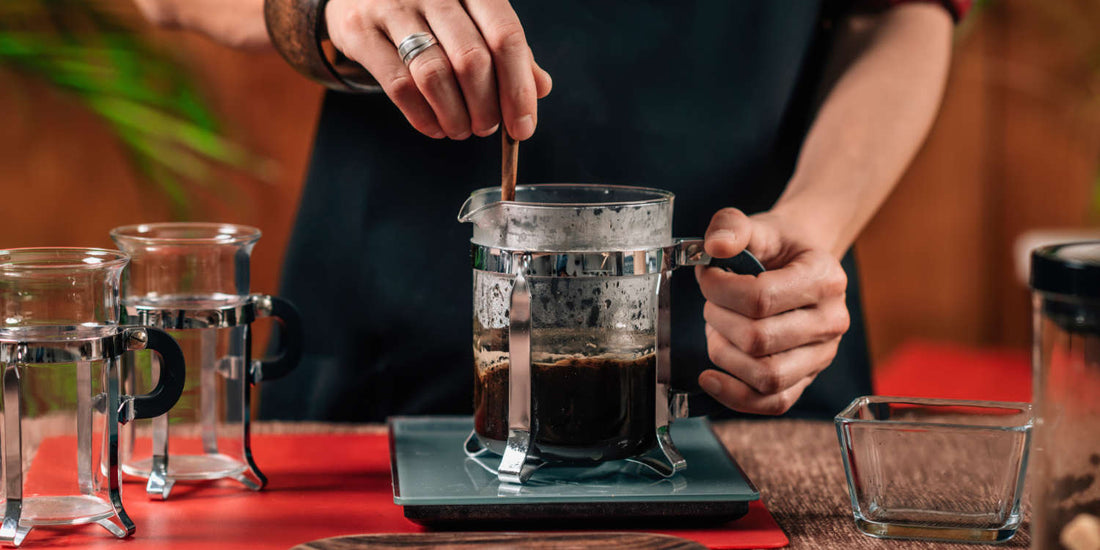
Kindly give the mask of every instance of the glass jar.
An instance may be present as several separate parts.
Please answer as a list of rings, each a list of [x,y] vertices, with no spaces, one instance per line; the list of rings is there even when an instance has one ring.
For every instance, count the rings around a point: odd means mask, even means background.
[[[1036,444],[1033,458],[1032,548],[1077,548],[1074,539],[1094,537],[1100,541],[1100,443],[1100,242],[1082,242],[1049,246],[1034,250],[1031,257],[1031,287],[1033,291],[1033,332],[1034,402],[1037,409]]]

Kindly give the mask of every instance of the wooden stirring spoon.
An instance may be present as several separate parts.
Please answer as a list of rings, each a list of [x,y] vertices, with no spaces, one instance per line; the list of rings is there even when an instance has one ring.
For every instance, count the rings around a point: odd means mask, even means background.
[[[514,201],[518,164],[518,141],[511,137],[506,128],[501,124],[502,146],[501,197],[503,201]]]

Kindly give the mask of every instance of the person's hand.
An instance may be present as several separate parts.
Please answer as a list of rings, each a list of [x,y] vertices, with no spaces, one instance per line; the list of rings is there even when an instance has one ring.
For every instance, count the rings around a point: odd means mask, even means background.
[[[551,87],[551,77],[536,64],[519,20],[508,0],[330,0],[326,6],[325,17],[329,34],[335,47],[346,56],[362,65],[377,81],[415,129],[434,138],[464,139],[472,135],[487,136],[495,132],[502,120],[509,134],[518,141],[528,139],[534,132],[537,121],[537,100],[548,94]],[[397,53],[397,45],[410,34],[430,31],[439,42],[416,56],[407,68]]]
[[[793,224],[774,213],[764,213],[749,217],[732,207],[715,213],[705,236],[705,250],[713,257],[730,258],[747,248],[769,269],[758,276],[733,274],[717,268],[696,267],[696,276],[706,301],[704,312],[709,358],[721,370],[707,369],[698,378],[699,386],[725,406],[741,412],[777,415],[786,412],[818,374],[829,365],[836,354],[840,338],[848,329],[849,317],[845,301],[847,276],[836,258]]]

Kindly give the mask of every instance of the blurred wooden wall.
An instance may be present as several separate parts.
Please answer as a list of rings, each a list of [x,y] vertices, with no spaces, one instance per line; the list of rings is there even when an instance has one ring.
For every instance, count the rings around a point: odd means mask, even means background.
[[[895,191],[857,243],[873,357],[880,360],[907,339],[921,338],[977,345],[1027,347],[1030,336],[1030,299],[1026,288],[1016,277],[1012,246],[1024,231],[1043,228],[1077,228],[1097,225],[1090,203],[1100,150],[1096,101],[1100,94],[1094,48],[1100,46],[1094,34],[1100,13],[1094,0],[1039,3],[1022,0],[999,0],[980,12],[959,34],[948,88],[940,114],[927,143]],[[1058,11],[1075,3],[1079,10]]]
[[[1021,231],[1036,227],[1084,226],[1090,223],[1087,204],[1100,147],[1094,114],[1080,110],[1083,54],[1066,45],[1049,17],[1037,17],[1035,2],[1012,0],[998,2],[980,14],[960,38],[941,115],[920,156],[858,243],[872,351],[879,360],[909,338],[932,339],[974,345],[1027,345],[1029,303],[1026,290],[1014,279],[1010,247]],[[6,191],[0,205],[0,247],[40,245],[111,245],[106,231],[119,224],[167,220],[170,213],[164,198],[135,177],[120,149],[101,123],[66,97],[14,75],[0,72],[0,179]],[[157,31],[152,34],[188,63],[234,139],[279,164],[272,183],[234,175],[230,192],[196,191],[201,205],[197,219],[257,225],[265,234],[254,252],[253,289],[273,293],[295,212],[322,92],[291,71],[276,55],[236,52],[184,33]]]

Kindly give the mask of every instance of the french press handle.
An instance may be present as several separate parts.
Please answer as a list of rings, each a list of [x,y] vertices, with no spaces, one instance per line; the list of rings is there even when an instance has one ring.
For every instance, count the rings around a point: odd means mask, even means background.
[[[149,393],[132,397],[133,419],[145,419],[157,417],[166,413],[176,404],[183,392],[185,380],[185,359],[179,344],[166,332],[160,329],[149,327],[126,328],[130,350],[148,349],[160,355],[160,370],[156,385]]]
[[[747,250],[745,250],[740,253],[730,258],[711,258],[707,265],[711,267],[718,267],[727,271],[743,275],[751,275],[755,276],[763,273],[765,269],[759,260]]]
[[[275,296],[265,295],[253,295],[252,299],[256,307],[256,318],[271,317],[278,322],[280,329],[278,340],[279,348],[275,356],[261,360],[251,371],[252,383],[280,378],[292,371],[299,363],[303,353],[304,339],[301,317],[296,307],[289,301]]]
[[[753,254],[746,250],[730,258],[713,258],[704,252],[704,241],[700,239],[683,239],[676,242],[676,262],[677,266],[694,265],[705,265],[711,267],[717,267],[736,274],[757,276],[766,271],[763,265]],[[685,409],[680,413],[673,413],[686,416],[686,395],[704,393],[698,385],[697,378],[701,371],[699,366],[692,368],[692,365],[679,365],[673,369],[673,387],[681,396],[683,402],[676,407]],[[712,365],[703,369],[711,369],[716,368]]]
[[[706,265],[710,267],[717,267],[736,274],[756,276],[766,271],[761,262],[750,252],[746,250],[730,258],[713,258],[704,251],[704,241],[700,239],[680,239],[676,245],[677,256],[676,261],[677,266],[694,265]]]

